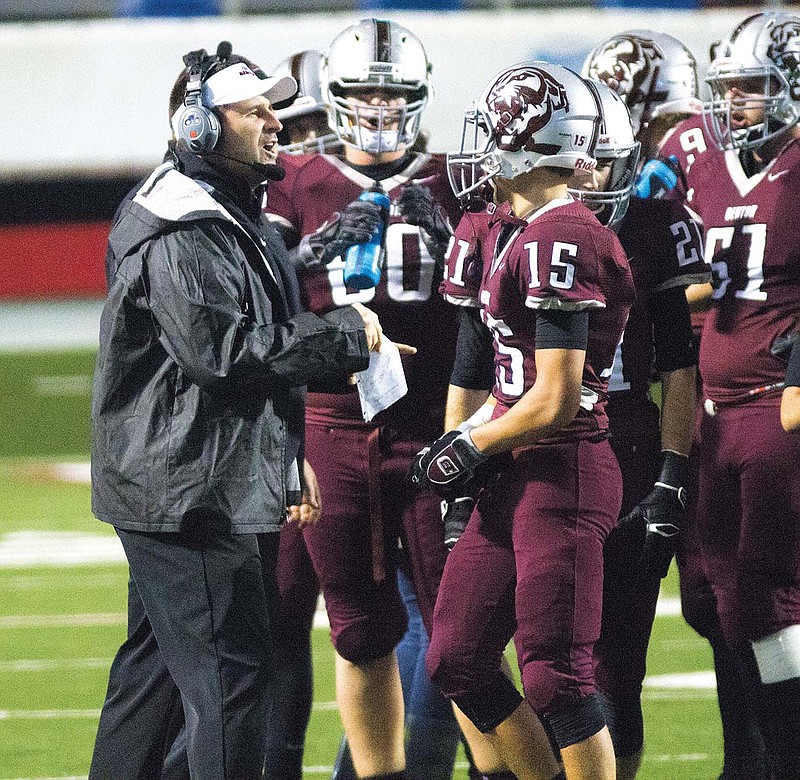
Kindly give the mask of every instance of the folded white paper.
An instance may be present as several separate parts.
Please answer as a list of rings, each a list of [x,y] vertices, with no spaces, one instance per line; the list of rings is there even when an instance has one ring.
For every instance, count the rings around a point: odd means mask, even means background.
[[[408,389],[398,348],[395,343],[383,337],[381,352],[371,352],[369,367],[365,370],[356,374],[357,384],[364,420],[368,422],[377,414],[404,396]]]

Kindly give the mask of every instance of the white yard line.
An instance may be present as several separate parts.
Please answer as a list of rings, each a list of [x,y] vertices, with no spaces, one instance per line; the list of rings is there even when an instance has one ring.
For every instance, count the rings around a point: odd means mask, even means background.
[[[100,718],[101,709],[60,709],[58,710],[0,710],[0,720],[43,720],[66,719]]]
[[[113,658],[71,658],[69,659],[17,659],[0,662],[0,672],[32,672],[36,673],[67,670],[84,669],[109,668]]]
[[[41,565],[56,565],[67,566],[110,563],[124,563],[126,559],[121,544],[117,536],[64,531],[20,531],[2,535],[0,539],[0,568],[8,568]]]
[[[127,625],[127,613],[78,613],[80,614],[44,615],[10,615],[0,616],[0,628],[52,628]]]

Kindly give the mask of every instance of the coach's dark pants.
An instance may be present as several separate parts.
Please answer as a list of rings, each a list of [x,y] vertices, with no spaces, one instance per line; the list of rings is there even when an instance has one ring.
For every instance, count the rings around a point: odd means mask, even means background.
[[[128,634],[112,665],[89,776],[90,780],[153,780],[160,777],[163,759],[175,734],[169,726],[180,703],[185,714],[188,763],[192,780],[256,780],[261,777],[269,706],[268,695],[273,652],[271,621],[275,606],[274,569],[277,542],[251,535],[219,535],[200,538],[196,535],[118,531],[130,566]]]

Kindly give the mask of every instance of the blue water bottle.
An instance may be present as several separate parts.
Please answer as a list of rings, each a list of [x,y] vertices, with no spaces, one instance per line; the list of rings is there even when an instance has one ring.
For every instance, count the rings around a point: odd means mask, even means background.
[[[358,200],[374,202],[381,206],[383,212],[382,219],[376,227],[368,242],[350,247],[345,254],[344,281],[346,288],[362,290],[375,287],[380,279],[381,265],[384,249],[384,239],[386,223],[388,219],[390,199],[377,180],[372,188],[361,193]]]

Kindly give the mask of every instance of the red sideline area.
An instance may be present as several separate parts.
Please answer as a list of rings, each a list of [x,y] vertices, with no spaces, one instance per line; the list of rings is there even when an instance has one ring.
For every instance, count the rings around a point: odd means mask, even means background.
[[[12,299],[90,297],[105,297],[104,260],[110,222],[99,222],[5,226],[0,227],[0,298]]]

